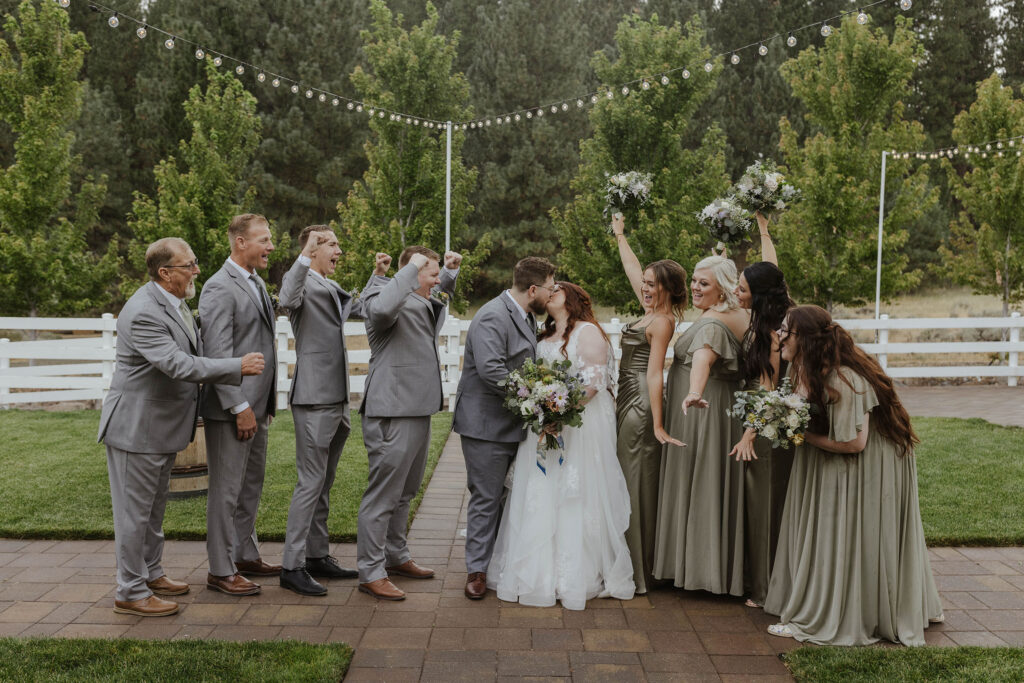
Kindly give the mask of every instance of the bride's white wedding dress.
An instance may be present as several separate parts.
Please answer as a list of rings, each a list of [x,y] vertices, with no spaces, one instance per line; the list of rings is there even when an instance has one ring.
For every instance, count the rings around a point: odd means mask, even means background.
[[[584,409],[582,426],[563,429],[564,451],[561,465],[556,451],[546,456],[546,474],[538,465],[537,436],[531,433],[521,444],[510,477],[511,481],[488,574],[488,587],[497,591],[499,599],[534,606],[553,606],[559,599],[565,609],[582,610],[587,600],[597,597],[631,599],[634,594],[633,569],[624,535],[629,524],[630,506],[626,483],[616,456],[615,407],[609,388],[614,381],[614,362],[611,348],[592,323],[579,323],[572,332],[565,352],[586,385],[597,392]],[[538,342],[537,355],[549,361],[562,360],[562,339]]]

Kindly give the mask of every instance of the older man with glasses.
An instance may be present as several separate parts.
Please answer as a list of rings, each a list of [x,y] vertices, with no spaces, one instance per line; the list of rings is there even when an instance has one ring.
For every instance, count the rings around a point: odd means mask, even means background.
[[[98,438],[106,447],[113,512],[117,569],[117,588],[114,611],[139,616],[166,616],[178,612],[178,603],[157,596],[174,596],[189,592],[189,584],[168,578],[161,567],[163,544],[162,523],[167,499],[169,475],[176,454],[194,438],[199,402],[199,383],[213,382],[239,385],[243,376],[261,374],[265,363],[262,353],[248,353],[241,357],[217,359],[202,358],[202,343],[186,300],[195,296],[194,281],[200,270],[189,244],[177,238],[164,238],[148,246],[145,262],[151,281],[139,289],[128,301],[118,317],[116,363],[109,392],[103,402]]]

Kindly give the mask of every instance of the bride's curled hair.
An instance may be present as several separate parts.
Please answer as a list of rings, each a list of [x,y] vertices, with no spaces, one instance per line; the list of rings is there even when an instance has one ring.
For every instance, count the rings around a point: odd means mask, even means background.
[[[607,342],[608,338],[593,312],[590,295],[582,288],[570,282],[560,281],[556,283],[565,298],[565,308],[568,315],[568,320],[563,335],[563,340],[561,351],[563,357],[568,358],[567,349],[569,339],[576,324],[580,322],[589,322],[594,324]],[[544,323],[539,338],[544,338],[554,334],[556,325],[554,317],[549,314]]]
[[[764,376],[772,377],[774,371],[771,362],[774,332],[781,326],[788,310],[794,306],[783,273],[776,265],[769,262],[761,262],[750,265],[742,271],[751,295],[750,324],[743,338],[745,378],[749,381],[758,381]]]

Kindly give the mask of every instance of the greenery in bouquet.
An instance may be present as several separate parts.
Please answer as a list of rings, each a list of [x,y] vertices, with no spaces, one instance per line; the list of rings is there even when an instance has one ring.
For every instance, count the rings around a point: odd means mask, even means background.
[[[696,215],[699,223],[707,229],[712,238],[718,241],[717,249],[721,250],[728,244],[735,244],[745,240],[752,225],[752,216],[750,212],[742,207],[734,197],[717,198]]]
[[[563,427],[581,425],[584,407],[585,391],[582,381],[572,370],[573,364],[567,360],[548,363],[543,359],[528,359],[521,368],[512,372],[499,383],[506,391],[504,407],[514,413],[533,433],[540,435],[546,450],[560,448],[561,440],[558,434]],[[545,471],[544,463],[539,458],[538,467]]]
[[[635,171],[630,171],[612,175],[605,173],[607,180],[605,187],[605,207],[602,215],[607,218],[615,213],[621,213],[625,216],[630,216],[635,220],[637,213],[649,200],[652,187],[652,174]]]
[[[748,166],[741,178],[730,190],[731,194],[741,206],[751,212],[759,212],[768,218],[783,211],[800,198],[800,192],[791,184],[787,182],[784,175],[778,171],[774,162],[770,160],[763,161],[759,160]]]
[[[753,428],[758,435],[769,440],[773,448],[787,447],[803,444],[804,434],[810,422],[810,407],[805,398],[793,392],[788,378],[784,378],[777,389],[771,391],[761,388],[749,391],[739,391],[735,393],[736,402],[730,410],[730,416],[742,419],[744,428]]]

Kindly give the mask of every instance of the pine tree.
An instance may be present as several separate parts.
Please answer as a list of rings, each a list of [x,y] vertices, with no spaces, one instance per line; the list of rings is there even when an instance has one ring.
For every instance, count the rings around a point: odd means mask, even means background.
[[[1003,69],[1005,84],[1018,88],[1024,86],[1024,42],[1021,38],[1024,33],[1024,0],[1001,0],[1002,10],[999,25],[999,61]]]
[[[105,193],[105,178],[72,184],[81,160],[73,156],[74,134],[70,131],[81,112],[82,88],[79,76],[88,46],[82,33],[71,33],[67,14],[54,3],[23,0],[14,15],[7,15],[3,28],[8,40],[0,39],[0,118],[9,128],[14,147],[10,165],[0,168],[0,310],[5,315],[56,315],[82,312],[103,305],[108,286],[118,267],[117,244],[113,242],[101,257],[87,248],[86,236],[98,226],[97,210]]]
[[[782,150],[790,181],[802,191],[804,199],[784,215],[777,231],[780,261],[796,299],[831,307],[838,303],[857,305],[870,299],[874,293],[878,193],[882,150],[920,149],[926,139],[921,124],[905,120],[903,102],[910,93],[912,76],[922,51],[905,18],[899,18],[891,41],[883,31],[859,25],[849,16],[821,48],[809,47],[783,65],[783,74],[808,112],[807,120],[812,132],[801,139],[785,117],[780,123]],[[887,199],[882,277],[883,295],[888,296],[916,285],[920,274],[907,269],[908,258],[901,250],[908,237],[907,227],[937,201],[937,192],[929,188],[927,167],[922,166],[910,174],[907,162],[892,159],[888,166],[886,194]]]
[[[441,250],[445,242],[445,131],[376,115],[373,106],[363,111],[373,135],[364,147],[370,166],[339,208],[345,253],[337,277],[347,287],[361,286],[372,270],[374,251],[386,251],[396,257],[405,246],[418,244]],[[460,35],[447,37],[438,33],[438,12],[431,3],[426,6],[427,19],[407,31],[402,25],[403,17],[392,13],[382,0],[371,0],[372,26],[360,34],[368,68],[356,67],[351,77],[364,102],[389,111],[415,112],[434,121],[463,121],[469,117],[467,83],[464,75],[453,70]],[[465,136],[461,129],[452,131],[452,155],[451,233],[453,247],[458,251],[465,238],[467,214],[472,210],[467,197],[477,175],[462,164],[461,151]],[[462,283],[472,280],[474,265],[486,256],[486,244],[478,244],[473,253],[464,252]]]
[[[706,130],[698,147],[689,149],[684,143],[697,108],[713,89],[720,65],[709,74],[698,68],[687,80],[676,71],[665,86],[656,78],[649,89],[638,88],[625,96],[614,90],[610,99],[602,95],[590,114],[593,136],[581,144],[581,164],[571,186],[577,198],[563,210],[553,210],[552,217],[561,239],[560,263],[570,278],[586,288],[594,298],[623,310],[634,310],[637,304],[620,265],[616,245],[607,231],[608,218],[602,216],[606,174],[634,170],[653,174],[653,187],[649,204],[640,213],[638,225],[630,229],[630,241],[642,262],[672,257],[689,269],[708,241],[708,235],[696,225],[695,213],[728,186],[724,163],[724,138],[716,127]],[[592,62],[600,82],[612,86],[660,73],[681,64],[703,64],[710,56],[699,21],[665,27],[654,16],[648,21],[634,15],[620,24],[616,34],[616,56],[614,60],[599,51]]]
[[[1024,207],[1024,158],[1018,156],[1021,147],[1019,139],[1013,147],[997,144],[970,155],[963,173],[946,158],[942,162],[948,174],[953,195],[964,207],[952,224],[948,246],[941,249],[954,281],[971,287],[977,294],[991,294],[1001,297],[1004,317],[1012,304],[1024,301],[1024,223],[1020,220]],[[979,86],[975,103],[956,117],[953,132],[954,141],[963,149],[975,142],[1024,135],[1024,100],[1015,98],[1012,87],[1004,87],[999,75],[993,74]]]

